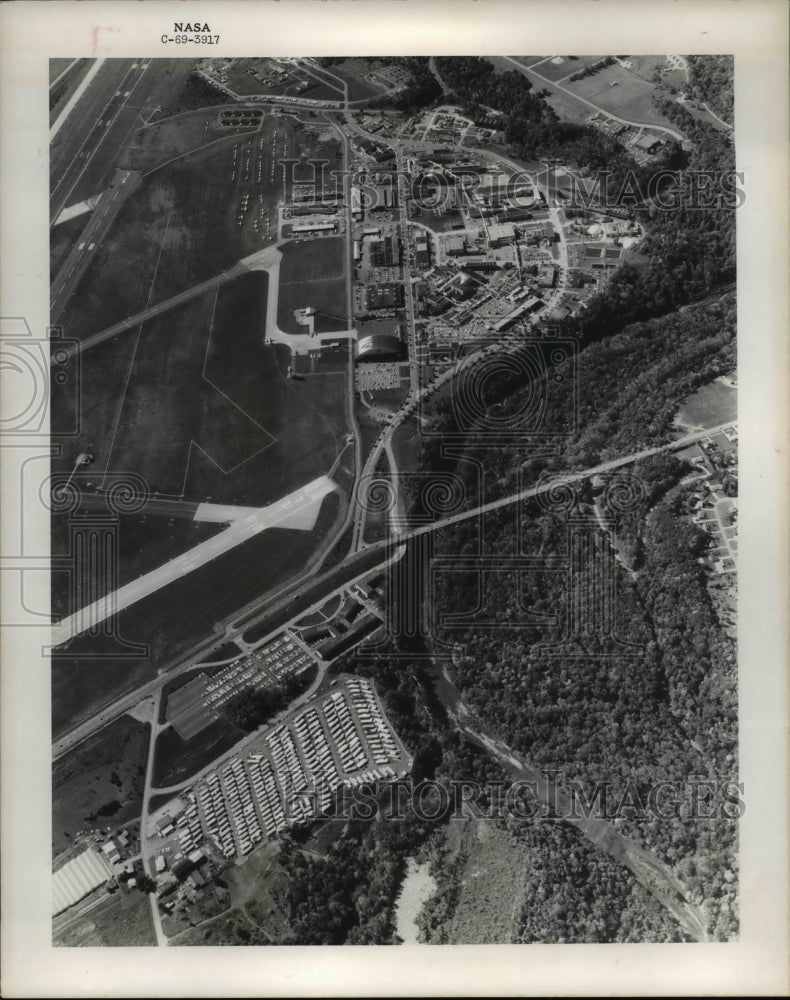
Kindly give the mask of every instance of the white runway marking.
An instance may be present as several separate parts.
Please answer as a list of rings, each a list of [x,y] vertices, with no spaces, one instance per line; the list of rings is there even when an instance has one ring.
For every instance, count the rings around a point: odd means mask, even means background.
[[[323,498],[335,488],[335,484],[326,476],[322,476],[265,508],[255,509],[246,516],[233,521],[226,530],[161,566],[77,612],[52,628],[52,643],[56,646],[87,630],[126,608],[253,537],[268,528],[279,527],[310,531],[315,525]],[[194,520],[211,520],[204,510],[217,505],[200,505]],[[249,508],[223,508],[246,513]]]

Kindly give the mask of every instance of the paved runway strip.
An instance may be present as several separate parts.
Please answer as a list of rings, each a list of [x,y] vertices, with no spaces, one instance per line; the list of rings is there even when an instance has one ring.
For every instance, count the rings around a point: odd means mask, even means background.
[[[52,643],[56,646],[93,627],[101,622],[244,542],[268,528],[279,527],[310,531],[315,525],[323,498],[337,487],[327,476],[321,476],[266,508],[254,509],[245,516],[233,521],[225,531],[203,542],[158,568],[81,609],[52,628]]]

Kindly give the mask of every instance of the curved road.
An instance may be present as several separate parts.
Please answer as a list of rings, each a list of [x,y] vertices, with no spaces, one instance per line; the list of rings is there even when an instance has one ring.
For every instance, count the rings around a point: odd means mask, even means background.
[[[576,100],[588,106],[597,112],[611,119],[627,126],[638,128],[645,128],[661,132],[669,135],[678,141],[682,141],[685,137],[678,132],[666,126],[645,122],[631,120],[620,117],[608,111],[560,84],[553,81],[532,69],[523,65],[513,58],[504,56],[504,59],[511,63],[522,73],[530,73],[548,86],[559,90]]]

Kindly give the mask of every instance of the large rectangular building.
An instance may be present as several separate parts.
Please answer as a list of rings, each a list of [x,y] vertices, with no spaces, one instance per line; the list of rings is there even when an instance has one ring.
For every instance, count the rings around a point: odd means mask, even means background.
[[[488,239],[490,247],[498,247],[514,241],[516,236],[514,224],[510,223],[502,223],[498,224],[492,224],[488,226]]]
[[[323,222],[321,223],[301,223],[292,225],[292,232],[295,234],[302,234],[334,231],[337,226],[337,222]]]
[[[53,874],[52,911],[54,917],[111,879],[111,870],[94,849],[88,848]]]

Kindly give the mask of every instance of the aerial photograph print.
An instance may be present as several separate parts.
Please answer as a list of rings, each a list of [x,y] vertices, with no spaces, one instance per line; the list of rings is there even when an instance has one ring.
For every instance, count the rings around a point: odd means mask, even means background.
[[[63,947],[733,942],[739,940],[739,822],[746,808],[738,754],[738,393],[735,230],[744,177],[736,171],[732,55],[668,54],[213,57],[206,25],[185,23],[177,58],[49,58],[49,183],[51,472],[44,492],[51,534],[52,945]]]

